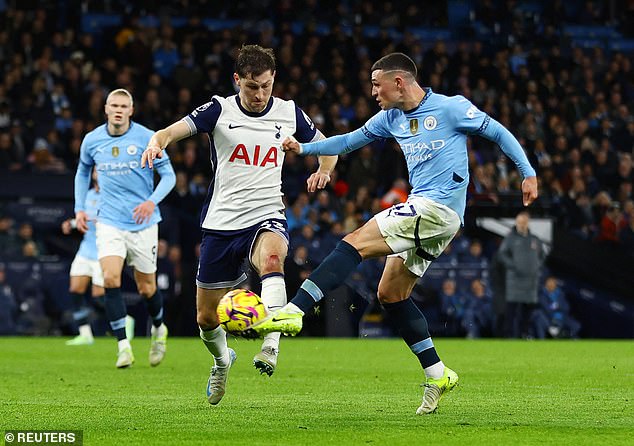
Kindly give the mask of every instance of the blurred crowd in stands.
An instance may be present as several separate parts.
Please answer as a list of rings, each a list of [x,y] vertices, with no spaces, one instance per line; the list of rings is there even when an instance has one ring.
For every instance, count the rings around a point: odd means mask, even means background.
[[[173,6],[155,9],[152,2],[49,1],[15,7],[0,4],[0,172],[29,172],[46,175],[74,173],[83,135],[104,122],[103,105],[108,91],[119,87],[129,89],[135,98],[133,119],[153,129],[162,128],[215,96],[236,93],[232,80],[234,57],[242,43],[255,43],[275,49],[278,65],[273,95],[298,102],[326,136],[355,130],[378,110],[370,93],[370,65],[383,54],[402,50],[418,63],[420,83],[446,95],[461,94],[510,129],[522,143],[540,178],[540,204],[559,224],[584,239],[621,246],[634,254],[634,114],[634,77],[631,53],[574,46],[562,29],[563,23],[609,27],[624,35],[634,30],[632,2],[618,2],[619,14],[610,13],[604,1],[550,2],[539,11],[529,13],[518,7],[521,2],[487,0],[475,3],[469,26],[451,30],[451,40],[433,40],[418,36],[412,29],[448,26],[447,1],[422,6],[420,2],[317,1],[171,2]],[[392,141],[377,143],[341,157],[328,189],[312,195],[305,193],[305,181],[316,165],[316,159],[286,155],[283,182],[291,240],[287,277],[292,291],[343,235],[357,228],[373,214],[407,198],[407,171],[398,146]],[[176,188],[161,207],[164,218],[161,229],[165,255],[181,293],[192,298],[197,251],[199,211],[210,181],[209,143],[202,134],[168,148],[177,176]],[[517,193],[521,179],[512,163],[487,140],[472,137],[468,145],[471,169],[468,202],[496,205],[502,197]],[[464,336],[494,332],[495,322],[486,307],[492,303],[484,264],[483,274],[458,287],[452,278],[437,285],[442,297],[458,293],[458,298],[443,297],[437,311],[450,316]],[[48,251],[29,223],[0,217],[0,252],[4,258],[34,258]],[[452,244],[461,262],[486,262],[493,249],[464,235]],[[121,20],[94,26],[85,15],[116,14]],[[204,24],[207,18],[214,18],[214,30]],[[367,270],[381,268],[368,261]]]

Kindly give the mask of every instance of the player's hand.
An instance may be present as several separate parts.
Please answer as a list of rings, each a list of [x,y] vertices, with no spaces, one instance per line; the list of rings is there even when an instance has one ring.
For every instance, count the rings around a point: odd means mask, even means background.
[[[62,222],[61,227],[62,232],[64,235],[68,235],[70,234],[72,230],[72,226],[70,220],[66,220]]]
[[[157,143],[152,140],[151,139],[146,148],[142,154],[141,163],[141,168],[145,168],[146,161],[148,166],[151,170],[153,167],[153,161],[157,158],[162,158],[162,154],[163,150]]]
[[[302,152],[301,145],[298,141],[293,138],[289,137],[288,137],[283,141],[282,146],[282,150],[285,152],[293,152],[299,154]]]
[[[537,199],[538,195],[538,188],[537,177],[533,176],[531,177],[526,177],[523,181],[521,187],[523,195],[523,205],[526,206],[530,205],[533,201]]]
[[[330,174],[324,173],[318,171],[312,174],[307,180],[307,188],[308,192],[314,192],[319,189],[324,189],[326,185],[330,182]]]
[[[134,207],[133,213],[133,217],[137,225],[138,224],[142,224],[149,221],[155,209],[155,205],[152,201],[148,200]]]
[[[78,211],[75,216],[76,224],[77,229],[82,233],[86,233],[88,230],[88,218],[87,214],[83,211]]]

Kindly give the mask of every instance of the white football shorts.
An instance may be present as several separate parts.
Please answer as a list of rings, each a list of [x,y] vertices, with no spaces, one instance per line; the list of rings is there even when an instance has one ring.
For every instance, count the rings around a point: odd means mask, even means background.
[[[98,260],[91,260],[80,255],[76,255],[70,267],[70,276],[82,276],[91,277],[92,285],[95,286],[104,287],[104,281],[102,269]]]
[[[149,274],[156,272],[156,265],[158,238],[158,225],[155,224],[140,231],[135,232],[123,230],[117,228],[97,221],[96,226],[96,234],[98,255],[99,259],[109,256],[116,256],[126,259],[127,264],[133,267],[138,271],[142,273]]]
[[[414,274],[421,277],[434,259],[440,255],[451,241],[460,227],[461,223],[459,216],[455,211],[444,205],[423,197],[410,197],[406,202],[395,205],[381,212],[375,216],[379,229],[387,244],[395,254],[391,255],[400,257],[404,260],[405,266]]]

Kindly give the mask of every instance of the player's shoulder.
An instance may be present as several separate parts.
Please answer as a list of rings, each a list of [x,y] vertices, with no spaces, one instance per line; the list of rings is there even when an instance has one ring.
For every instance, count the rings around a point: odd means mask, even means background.
[[[135,121],[131,121],[131,128],[135,133],[144,135],[148,135],[150,136],[154,134],[155,132],[147,127]]]
[[[296,104],[294,100],[290,99],[283,99],[278,97],[272,96],[272,102],[270,112],[273,114],[283,114],[287,113],[293,116],[296,114],[296,110],[301,110],[305,114],[301,108]]]
[[[471,104],[470,100],[462,95],[451,95],[451,96],[438,93],[433,93],[433,99],[440,104],[452,106],[457,106]]]
[[[107,129],[107,124],[103,124],[86,133],[84,137],[84,141],[86,142],[90,142],[90,141],[101,137],[108,136]]]

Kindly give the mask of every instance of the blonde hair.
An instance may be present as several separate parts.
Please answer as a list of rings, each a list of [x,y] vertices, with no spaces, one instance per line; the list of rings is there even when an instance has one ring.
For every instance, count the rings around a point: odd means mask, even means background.
[[[113,90],[109,93],[106,99],[106,104],[112,95],[118,95],[127,96],[130,100],[131,106],[135,105],[133,104],[133,98],[131,94],[128,90],[121,88]]]

